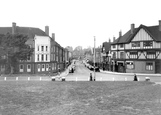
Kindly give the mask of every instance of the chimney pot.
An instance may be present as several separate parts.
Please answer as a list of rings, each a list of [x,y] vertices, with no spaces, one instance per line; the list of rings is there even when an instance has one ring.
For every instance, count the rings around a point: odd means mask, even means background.
[[[16,23],[14,21],[12,24],[12,34],[15,34],[16,30]]]
[[[113,43],[115,41],[115,37],[113,37]]]
[[[52,38],[55,42],[55,33],[52,33]]]
[[[161,31],[161,20],[159,20],[159,31]]]
[[[111,43],[111,39],[109,37],[109,43]]]
[[[122,31],[119,32],[119,37],[123,36],[122,35]]]
[[[49,37],[49,26],[45,26],[45,32]]]
[[[131,34],[135,33],[134,32],[135,24],[131,24]]]

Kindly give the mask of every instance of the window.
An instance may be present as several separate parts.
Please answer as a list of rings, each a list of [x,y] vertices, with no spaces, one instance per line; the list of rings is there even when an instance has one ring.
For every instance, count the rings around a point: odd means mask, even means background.
[[[52,70],[54,70],[54,65],[56,64],[52,63]]]
[[[48,61],[48,55],[46,53],[46,61]]]
[[[46,51],[48,51],[48,46],[46,46]]]
[[[113,59],[116,59],[116,52],[113,52]]]
[[[39,46],[37,46],[37,51],[39,51]]]
[[[139,52],[130,52],[130,58],[133,59],[137,59],[138,53]]]
[[[42,53],[41,57],[41,61],[44,61],[44,55]]]
[[[53,61],[55,61],[56,57],[55,59],[55,54],[53,54]]]
[[[157,54],[153,51],[148,51],[147,54],[147,58],[150,59],[155,59],[156,55]]]
[[[58,47],[56,47],[56,51],[58,55]]]
[[[41,46],[41,51],[44,51],[44,46]]]
[[[49,64],[46,64],[46,71],[49,71]]]
[[[27,61],[31,61],[31,56],[28,56],[27,59]]]
[[[56,61],[58,61],[58,56],[56,56]]]
[[[27,66],[27,69],[31,69],[31,65],[29,63]]]
[[[40,64],[37,65],[38,72],[40,72]]]
[[[134,63],[132,62],[126,62],[126,68],[129,69],[134,69]]]
[[[140,48],[140,42],[135,42],[130,45],[132,45],[132,49],[139,48]]]
[[[125,56],[124,52],[120,52],[120,59],[124,59],[125,57]]]
[[[53,54],[51,54],[51,61],[53,61]]]
[[[57,64],[56,62],[54,68],[55,66],[55,70],[56,70]]]
[[[143,43],[143,47],[146,48],[152,48],[153,46],[153,42],[151,41],[144,41]]]
[[[25,65],[21,64],[19,66],[19,71],[22,72],[24,71],[24,66]]]
[[[153,70],[153,62],[146,62],[146,70]]]
[[[42,71],[45,71],[45,64],[42,64]]]
[[[116,45],[113,45],[113,48],[116,48]]]
[[[120,44],[120,48],[123,48],[125,46],[122,44]]]
[[[51,47],[51,52],[53,52],[53,47]]]
[[[37,61],[41,61],[39,59],[39,53],[37,56]]]
[[[31,65],[29,64],[27,64],[27,72],[31,72]]]
[[[55,46],[53,46],[53,50],[55,53]]]

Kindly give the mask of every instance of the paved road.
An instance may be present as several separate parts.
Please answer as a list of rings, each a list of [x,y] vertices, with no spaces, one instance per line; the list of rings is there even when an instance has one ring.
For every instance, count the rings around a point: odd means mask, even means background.
[[[77,61],[75,65],[76,65],[76,69],[74,73],[69,73],[68,75],[68,70],[67,70],[59,75],[62,77],[66,77],[66,81],[89,81],[89,77],[91,72],[93,77],[94,76],[94,72],[89,70],[89,69],[84,66],[81,61]],[[132,74],[121,73],[117,73],[101,71],[102,72],[96,72],[96,81],[133,81],[134,75]],[[27,76],[29,77],[0,77],[0,81],[51,81],[51,77],[49,76],[39,76],[33,77]],[[145,81],[145,77],[150,77],[150,81],[159,83],[160,85],[161,83],[161,76],[155,75],[157,76],[153,75],[149,75],[151,74],[146,75],[138,74],[137,76],[139,79],[139,81]],[[61,79],[57,79],[60,81],[61,81]]]
[[[80,81],[85,81],[89,80],[90,73],[92,73],[93,76],[94,74],[94,72],[89,70],[89,69],[84,66],[84,64],[83,64],[79,61],[77,61],[76,64],[76,69],[74,73],[69,73],[66,77],[67,82],[68,80],[77,81],[75,80]],[[134,75],[132,74],[119,74],[104,72],[96,72],[96,81],[133,81]],[[145,77],[150,77],[150,80],[154,82],[161,82],[161,76],[157,76],[156,74],[156,76],[148,74],[149,75],[143,75],[140,74],[136,76],[139,78],[139,81],[145,81]]]

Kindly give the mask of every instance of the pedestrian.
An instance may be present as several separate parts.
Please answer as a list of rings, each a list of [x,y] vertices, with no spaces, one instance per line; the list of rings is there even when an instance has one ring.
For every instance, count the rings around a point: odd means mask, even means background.
[[[92,73],[90,73],[90,81],[92,81]]]
[[[134,74],[134,81],[138,81],[137,76],[138,75]]]
[[[58,65],[58,75],[60,75],[60,67]]]

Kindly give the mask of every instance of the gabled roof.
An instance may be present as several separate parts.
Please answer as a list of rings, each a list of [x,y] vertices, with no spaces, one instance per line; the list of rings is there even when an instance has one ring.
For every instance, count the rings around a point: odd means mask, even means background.
[[[134,36],[137,32],[138,28],[136,28],[135,27],[134,32],[135,33],[131,34],[131,30],[130,30],[122,36],[118,37],[112,44],[113,45],[118,44],[127,43],[130,39],[134,37]]]
[[[122,36],[116,39],[112,44],[112,45],[116,44],[120,44],[127,43],[131,42],[131,41],[138,32],[139,30],[143,28],[152,38],[153,39],[155,40],[153,41],[161,42],[161,31],[159,31],[159,26],[149,26],[141,25],[137,28],[135,28],[133,34],[131,34],[131,30],[130,30]]]
[[[109,42],[103,42],[102,48],[103,46],[105,48],[105,52],[108,52],[109,51],[111,47],[111,43]]]

